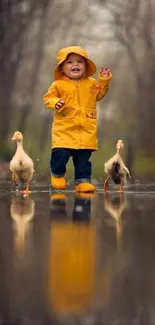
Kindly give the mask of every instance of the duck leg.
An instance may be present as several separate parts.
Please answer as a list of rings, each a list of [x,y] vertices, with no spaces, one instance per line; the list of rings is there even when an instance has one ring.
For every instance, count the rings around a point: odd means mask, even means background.
[[[111,176],[108,176],[105,181],[104,184],[104,190],[105,192],[109,189],[108,184],[110,177]]]
[[[13,171],[12,173],[12,183],[15,184],[16,184],[16,175]]]
[[[123,183],[121,181],[119,189],[115,191],[118,192],[122,193],[123,191]]]
[[[23,194],[28,195],[32,192],[30,190],[29,192],[29,187],[30,183],[28,182],[27,181],[26,189],[22,191]]]

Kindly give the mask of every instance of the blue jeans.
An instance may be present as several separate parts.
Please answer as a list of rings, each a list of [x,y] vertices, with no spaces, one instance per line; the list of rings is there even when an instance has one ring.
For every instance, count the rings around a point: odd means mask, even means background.
[[[76,197],[75,195],[74,200],[74,206],[72,212],[72,221],[74,222],[78,222],[80,226],[80,222],[83,223],[89,223],[91,216],[91,200],[90,198],[82,197]],[[70,216],[68,216],[67,211],[66,203],[66,199],[64,198],[52,198],[50,204],[50,219],[53,220],[67,222],[65,221],[70,220]],[[81,209],[77,209],[80,205]]]
[[[86,149],[78,149],[58,148],[53,148],[51,152],[51,156],[50,163],[51,173],[56,177],[62,177],[65,175],[66,171],[66,166],[69,159],[72,155],[72,158],[74,166],[75,174],[74,178],[75,184],[84,183],[82,182],[87,182],[91,183],[91,163],[89,160],[91,156],[92,150]]]

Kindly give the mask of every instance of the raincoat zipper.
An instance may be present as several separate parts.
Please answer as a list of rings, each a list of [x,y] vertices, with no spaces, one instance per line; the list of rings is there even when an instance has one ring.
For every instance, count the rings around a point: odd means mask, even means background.
[[[80,95],[79,91],[78,82],[75,82],[75,83],[77,94],[78,102],[80,106]]]
[[[75,81],[75,85],[77,94],[77,97],[79,105],[80,107],[80,95],[78,83],[79,82]],[[81,125],[80,124],[77,125],[79,134],[80,137],[80,133]],[[81,138],[79,140],[79,147],[80,149]],[[79,117],[80,115],[81,111],[80,113],[79,111]]]

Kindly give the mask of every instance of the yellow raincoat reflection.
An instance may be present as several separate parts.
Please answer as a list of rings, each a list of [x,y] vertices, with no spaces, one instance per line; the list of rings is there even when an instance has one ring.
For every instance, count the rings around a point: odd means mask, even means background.
[[[50,283],[49,287],[50,291],[50,308],[54,309],[55,312],[60,313],[76,313],[81,312],[91,303],[94,289],[94,271],[95,263],[94,259],[95,237],[94,227],[93,223],[88,220],[89,208],[90,200],[83,199],[76,197],[72,218],[73,220],[66,219],[65,204],[64,207],[64,213],[62,213],[63,205],[61,204],[50,213],[53,220],[54,218],[54,213],[58,213],[60,207],[61,218],[58,222],[55,220],[51,222],[51,231],[50,254]],[[58,214],[57,215],[57,220],[58,220]]]

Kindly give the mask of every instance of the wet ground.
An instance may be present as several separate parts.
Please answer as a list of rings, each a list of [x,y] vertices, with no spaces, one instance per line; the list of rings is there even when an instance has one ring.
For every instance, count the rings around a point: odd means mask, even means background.
[[[94,195],[76,195],[71,189],[65,193],[50,193],[49,188],[34,188],[29,198],[23,196],[18,192],[11,192],[10,186],[1,185],[0,192],[0,325],[134,325],[155,325],[155,185],[150,186],[137,184],[126,188],[124,194],[110,192],[105,195],[100,186]]]

